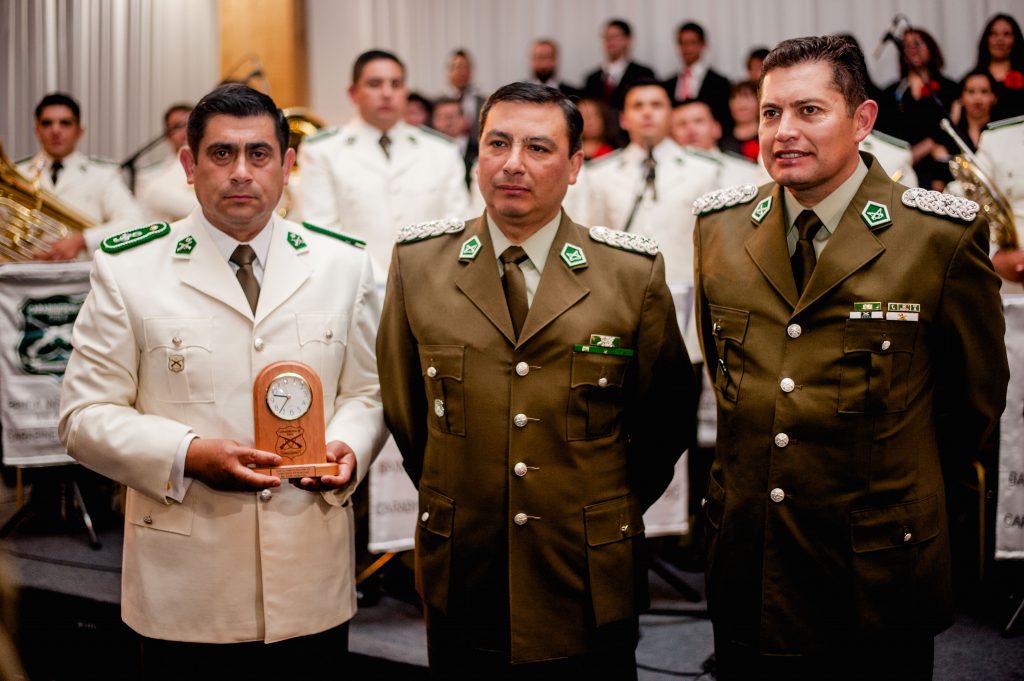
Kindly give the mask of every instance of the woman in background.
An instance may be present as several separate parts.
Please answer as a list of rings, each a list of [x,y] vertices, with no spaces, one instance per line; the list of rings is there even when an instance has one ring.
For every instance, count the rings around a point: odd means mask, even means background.
[[[979,41],[977,62],[973,71],[983,70],[989,72],[995,81],[995,93],[999,100],[992,114],[993,121],[1024,114],[1024,37],[1017,21],[1011,15],[999,13],[993,16],[987,24]]]

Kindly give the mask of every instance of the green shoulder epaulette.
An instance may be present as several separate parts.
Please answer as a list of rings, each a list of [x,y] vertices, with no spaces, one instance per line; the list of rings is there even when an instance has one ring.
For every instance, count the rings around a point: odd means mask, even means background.
[[[165,222],[158,222],[145,227],[128,230],[106,238],[100,244],[101,249],[106,253],[115,254],[168,235],[171,230],[169,224]]]
[[[21,165],[27,163],[32,160],[35,156],[31,156],[18,160],[17,160],[13,163],[16,165]]]
[[[340,232],[315,225],[308,222],[302,222],[303,226],[311,231],[329,236],[342,241],[359,248],[365,248],[367,242]]]
[[[330,127],[319,131],[316,133],[305,138],[302,142],[304,144],[314,143],[331,137],[335,135],[339,132],[339,128],[335,127]]]
[[[757,196],[758,190],[756,185],[748,183],[721,189],[705,194],[694,201],[692,209],[693,215],[701,215],[749,202]]]
[[[88,159],[92,162],[99,165],[108,166],[119,166],[119,163],[116,162],[109,159],[106,159],[93,156],[88,156]]]
[[[881,141],[905,150],[909,150],[911,147],[910,143],[894,136],[875,130],[873,130],[869,138],[873,136]]]
[[[1024,115],[1014,117],[997,121],[991,122],[986,126],[986,130],[994,130],[1012,126],[1024,122]]]
[[[430,239],[441,235],[461,232],[466,227],[462,220],[448,218],[405,226],[400,229],[396,237],[396,243],[402,244]]]
[[[716,157],[705,150],[692,147],[685,147],[683,151],[687,154],[712,163],[718,166],[723,165],[721,159]]]
[[[936,191],[917,188],[913,188],[905,191],[902,196],[902,203],[909,207],[915,208],[923,212],[963,221],[968,223],[974,220],[980,209],[979,204],[968,199]]]
[[[615,230],[602,226],[591,227],[589,231],[591,239],[597,242],[606,244],[619,249],[654,256],[658,254],[658,244],[653,238],[632,233]]]

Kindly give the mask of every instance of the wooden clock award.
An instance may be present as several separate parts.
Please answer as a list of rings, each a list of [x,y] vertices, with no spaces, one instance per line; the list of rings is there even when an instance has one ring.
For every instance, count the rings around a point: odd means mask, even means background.
[[[324,409],[322,401],[323,394],[321,381],[312,368],[302,362],[280,361],[266,366],[257,376],[253,390],[255,449],[277,453],[284,461],[280,466],[255,468],[255,472],[285,479],[339,474],[339,465],[326,459]]]

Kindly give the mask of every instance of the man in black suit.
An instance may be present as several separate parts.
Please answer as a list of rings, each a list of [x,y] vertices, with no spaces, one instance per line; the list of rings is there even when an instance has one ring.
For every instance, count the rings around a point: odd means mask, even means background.
[[[559,50],[558,45],[553,39],[542,38],[534,41],[531,48],[530,60],[531,66],[531,75],[527,82],[548,86],[557,89],[567,96],[576,97],[580,96],[580,89],[562,81],[558,77],[558,66]]]
[[[698,23],[688,22],[681,25],[677,32],[677,43],[682,61],[682,69],[665,83],[675,106],[690,100],[700,100],[706,102],[711,109],[714,117],[722,126],[724,130],[731,130],[733,123],[729,108],[730,84],[728,78],[711,69],[703,54],[706,45],[704,29]]]
[[[601,67],[587,75],[584,90],[585,96],[600,100],[616,111],[622,111],[626,92],[634,82],[647,78],[654,78],[654,71],[647,66],[631,61],[629,55],[631,44],[631,26],[622,19],[613,19],[606,23],[603,34],[605,60]]]

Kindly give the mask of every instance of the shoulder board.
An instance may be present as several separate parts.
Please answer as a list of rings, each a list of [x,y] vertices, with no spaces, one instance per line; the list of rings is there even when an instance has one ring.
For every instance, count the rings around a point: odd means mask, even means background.
[[[875,130],[874,129],[869,137],[874,137],[881,141],[903,149],[909,150],[911,147],[910,143],[901,139]]]
[[[712,163],[719,166],[723,165],[720,159],[709,153],[704,150],[691,147],[685,147],[684,153]]]
[[[589,231],[591,239],[597,242],[606,244],[619,249],[654,256],[658,253],[658,244],[653,238],[631,233],[615,230],[602,226],[591,227]]]
[[[753,161],[748,157],[740,153],[730,150],[722,150],[722,156],[728,159],[736,161],[742,161],[744,164],[754,166],[758,165],[757,162]]]
[[[993,130],[1013,126],[1024,122],[1024,115],[1018,116],[989,123],[986,127],[987,130]]]
[[[421,132],[435,138],[451,144],[455,143],[454,139],[437,130],[425,125],[421,126],[416,126],[416,129]]]
[[[302,143],[305,144],[311,143],[332,137],[338,133],[339,129],[336,127],[331,127],[319,131],[312,135],[305,138]]]
[[[747,183],[718,190],[706,194],[696,199],[693,204],[692,211],[693,215],[702,215],[730,207],[750,202],[757,196],[758,190],[756,185]]]
[[[466,224],[461,220],[449,218],[405,226],[399,230],[396,239],[396,243],[409,243],[433,238],[441,235],[461,232]]]
[[[110,167],[115,167],[120,165],[118,163],[109,159],[102,158],[91,156],[87,156],[88,160],[93,163],[99,165]]]
[[[902,203],[909,207],[915,208],[923,212],[971,223],[978,214],[980,207],[976,202],[949,194],[918,188],[913,188],[905,191],[902,196]]]
[[[16,165],[20,165],[25,164],[31,161],[34,157],[34,154],[33,156],[29,156],[19,160],[17,160],[13,163]]]
[[[620,157],[622,153],[623,149],[617,149],[600,157],[587,161],[588,165],[593,168],[599,167],[604,165],[611,161]]]
[[[367,242],[340,232],[315,225],[308,222],[302,222],[303,226],[311,231],[329,236],[359,248],[365,248]]]
[[[168,235],[171,230],[169,224],[165,222],[158,222],[145,227],[128,230],[106,238],[101,242],[100,246],[103,251],[110,254],[115,254]]]

